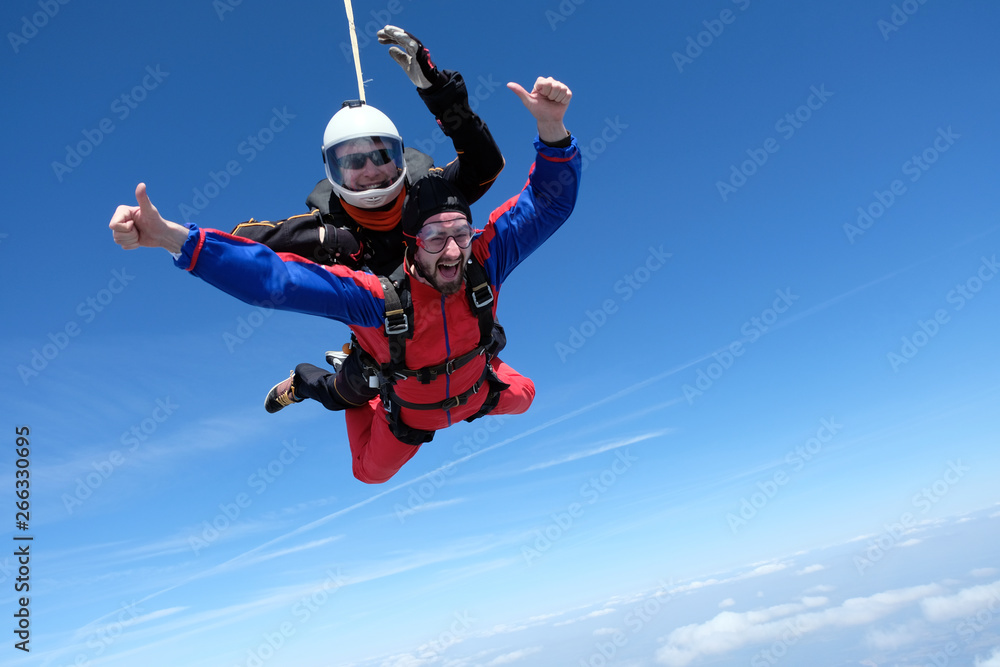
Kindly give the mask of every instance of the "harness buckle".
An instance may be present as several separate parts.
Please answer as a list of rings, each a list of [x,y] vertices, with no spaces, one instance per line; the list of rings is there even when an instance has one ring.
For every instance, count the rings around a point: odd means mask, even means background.
[[[391,317],[387,315],[384,320],[384,326],[386,334],[390,336],[405,334],[409,329],[408,319],[407,315],[404,313],[399,316],[403,319],[401,323],[397,319],[395,324],[390,321]]]
[[[453,409],[462,405],[464,401],[461,396],[456,396],[451,398],[447,399],[441,403],[441,408],[446,410]]]
[[[482,286],[474,288],[472,292],[472,299],[473,303],[478,310],[492,303],[494,299],[492,291],[488,283],[484,283]],[[485,288],[485,297],[481,302],[480,299],[481,288]]]

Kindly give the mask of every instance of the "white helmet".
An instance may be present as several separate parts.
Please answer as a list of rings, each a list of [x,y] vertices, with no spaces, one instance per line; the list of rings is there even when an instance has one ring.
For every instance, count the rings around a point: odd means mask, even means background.
[[[402,191],[407,173],[403,153],[402,140],[395,126],[384,113],[357,100],[345,101],[342,107],[331,119],[325,129],[322,148],[327,177],[338,196],[348,203],[357,207],[369,209],[376,208],[393,202]],[[342,169],[347,168],[358,169],[364,167],[370,159],[376,167],[392,161],[397,167],[396,175],[374,188],[358,190],[346,187]],[[336,147],[350,141],[366,140],[370,144],[368,148],[352,154],[356,166],[349,167],[343,162],[348,156],[337,158]]]

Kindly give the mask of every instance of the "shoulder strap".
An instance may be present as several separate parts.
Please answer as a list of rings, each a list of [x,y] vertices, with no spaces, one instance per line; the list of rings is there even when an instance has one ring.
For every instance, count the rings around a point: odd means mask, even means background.
[[[408,280],[403,272],[402,278],[395,281],[392,278],[401,272],[402,266],[391,277],[378,276],[383,288],[385,308],[384,328],[389,341],[390,360],[385,369],[387,375],[391,376],[395,370],[405,368],[405,353],[406,339],[413,337],[413,310],[412,301],[408,287]]]
[[[494,296],[484,266],[473,256],[472,260],[468,263],[466,271],[466,289],[471,309],[479,320],[480,346],[488,346],[493,337],[494,320],[493,311]]]

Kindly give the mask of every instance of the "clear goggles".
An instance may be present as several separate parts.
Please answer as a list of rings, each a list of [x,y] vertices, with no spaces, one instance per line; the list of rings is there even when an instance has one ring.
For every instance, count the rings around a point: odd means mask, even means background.
[[[469,222],[463,220],[463,224],[447,229],[430,229],[423,227],[416,237],[416,245],[429,253],[434,254],[442,252],[450,239],[454,239],[460,249],[468,248],[474,238],[475,230]]]
[[[324,157],[332,179],[346,189],[354,189],[347,186],[351,179],[345,177],[345,172],[363,170],[369,161],[377,168],[393,162],[398,170],[390,179],[389,186],[397,180],[404,164],[402,142],[395,138],[379,136],[370,136],[350,139],[324,148]]]

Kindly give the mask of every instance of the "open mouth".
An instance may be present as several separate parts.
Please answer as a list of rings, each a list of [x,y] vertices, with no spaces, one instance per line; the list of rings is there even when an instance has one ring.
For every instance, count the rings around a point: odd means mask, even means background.
[[[448,263],[443,262],[438,264],[438,272],[442,279],[449,282],[457,278],[459,274],[460,266],[460,262]]]

